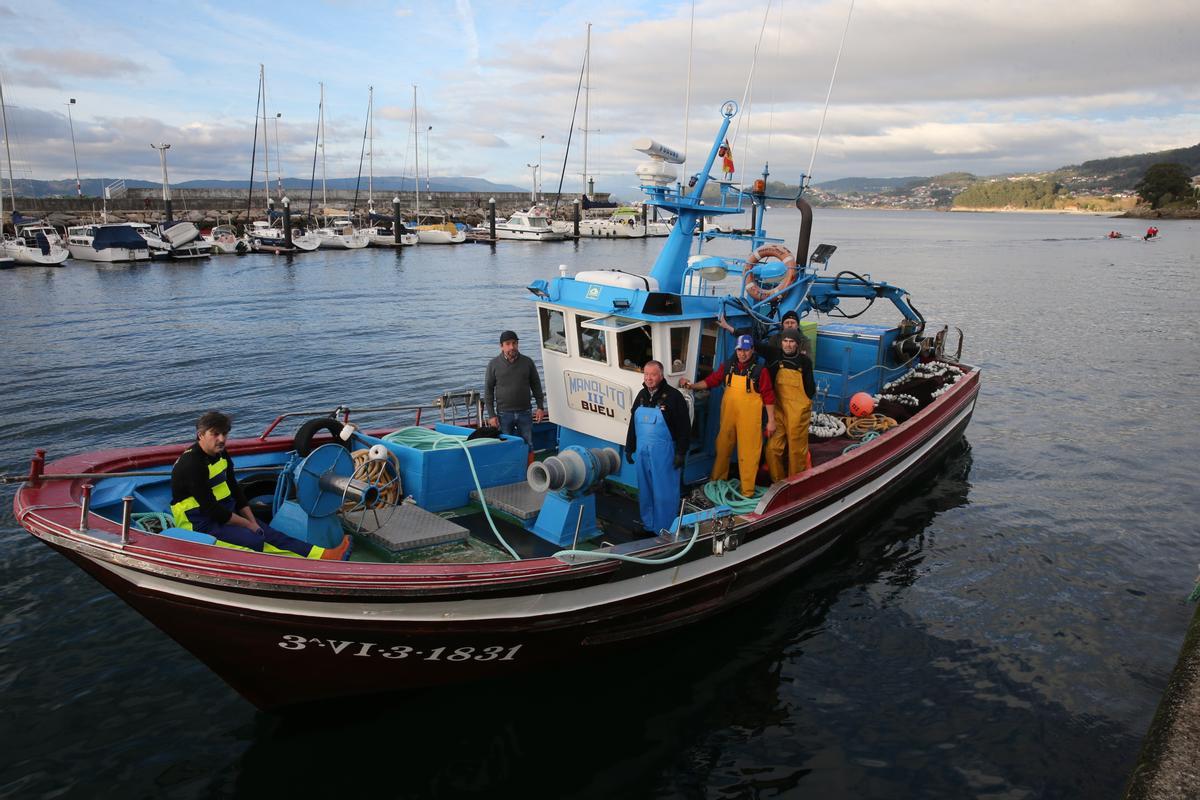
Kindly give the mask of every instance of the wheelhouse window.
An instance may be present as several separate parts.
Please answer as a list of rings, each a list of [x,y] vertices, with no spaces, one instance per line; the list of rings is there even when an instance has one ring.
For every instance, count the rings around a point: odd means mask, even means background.
[[[718,335],[718,329],[715,322],[707,322],[702,326],[700,341],[700,347],[697,364],[697,380],[702,380],[715,370],[715,358]]]
[[[577,340],[580,356],[587,359],[608,364],[606,335],[605,331],[583,327],[584,322],[588,322],[590,318],[580,316],[576,318],[577,324]]]
[[[670,362],[667,366],[668,374],[674,375],[684,373],[688,360],[691,327],[671,327],[670,332]]]
[[[640,325],[617,333],[617,340],[619,363],[622,369],[640,372],[643,365],[652,358],[652,350],[651,327],[647,325]]]
[[[544,307],[539,310],[541,335],[543,348],[562,353],[567,353],[567,342],[565,334],[565,317],[563,311]]]

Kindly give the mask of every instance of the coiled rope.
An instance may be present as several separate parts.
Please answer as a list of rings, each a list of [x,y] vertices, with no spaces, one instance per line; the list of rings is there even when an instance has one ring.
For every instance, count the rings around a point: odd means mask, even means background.
[[[873,433],[877,435],[890,429],[898,424],[896,420],[881,414],[873,414],[861,417],[845,417],[844,422],[846,429],[846,435],[855,439],[864,439],[868,434]]]
[[[705,483],[703,491],[706,498],[717,505],[726,505],[732,508],[735,513],[748,513],[753,512],[765,491],[760,487],[756,487],[754,493],[750,498],[740,493],[740,480],[734,479],[715,480]]]
[[[139,512],[131,514],[131,526],[149,533],[160,533],[175,526],[173,515],[163,512]]]
[[[468,441],[466,435],[445,434],[431,429],[414,426],[400,429],[382,438],[386,441],[426,451],[446,449],[461,447],[464,452],[485,516],[494,535],[507,552],[517,561],[521,558],[502,536],[492,518],[470,451],[472,447],[492,444],[502,440],[490,438],[481,438]]]

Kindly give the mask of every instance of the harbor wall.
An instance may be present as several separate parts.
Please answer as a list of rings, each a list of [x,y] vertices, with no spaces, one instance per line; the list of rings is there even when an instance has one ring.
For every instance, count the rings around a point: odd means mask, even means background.
[[[172,189],[173,218],[206,225],[228,222],[241,223],[265,217],[266,199],[261,189],[256,189],[251,199],[245,189]],[[434,192],[420,194],[421,211],[447,214],[456,221],[478,225],[487,218],[489,200],[495,198],[498,217],[503,217],[531,206],[530,192]],[[65,225],[98,219],[106,203],[99,197],[52,197],[48,198],[16,198],[15,208],[27,216],[46,217],[52,224]],[[121,197],[107,201],[107,213],[110,221],[157,222],[164,216],[161,189],[128,189]],[[326,191],[327,208],[344,212],[354,206],[364,212],[367,207],[366,190],[358,192],[355,206],[355,192],[350,190]],[[558,197],[558,216],[569,219],[577,194],[543,194],[538,202],[552,209]],[[395,192],[375,191],[375,210],[390,215]],[[287,194],[294,214],[309,208],[309,192],[305,190]],[[402,214],[411,215],[416,204],[412,192],[400,196]],[[320,192],[313,195],[313,213],[320,213],[321,201]],[[597,194],[595,199],[606,200],[606,195]],[[276,208],[281,209],[283,205],[276,199]]]
[[[1200,676],[1200,606],[1194,614],[1177,663],[1168,683],[1148,732],[1124,795],[1124,800],[1194,800],[1200,796]]]

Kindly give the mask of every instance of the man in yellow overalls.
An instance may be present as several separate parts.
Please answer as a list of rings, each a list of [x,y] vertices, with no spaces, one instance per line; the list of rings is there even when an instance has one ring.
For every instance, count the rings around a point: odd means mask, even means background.
[[[769,372],[757,363],[752,336],[742,335],[737,338],[735,356],[697,384],[682,379],[679,386],[690,389],[694,387],[713,388],[724,379],[725,389],[722,401],[720,426],[716,441],[716,454],[711,476],[712,481],[724,480],[728,477],[730,460],[735,443],[737,444],[740,492],[748,498],[754,494],[757,473],[761,457],[763,436],[762,415],[765,407],[767,416],[766,435],[771,436],[776,431],[775,412],[775,394]]]
[[[766,457],[769,473],[773,482],[805,470],[808,464],[808,432],[811,415],[811,399],[815,390],[812,361],[805,352],[804,338],[797,329],[786,329],[781,332],[780,345],[783,355],[767,366],[773,378],[776,398],[776,429],[768,441]],[[783,456],[786,449],[787,455],[786,469]]]

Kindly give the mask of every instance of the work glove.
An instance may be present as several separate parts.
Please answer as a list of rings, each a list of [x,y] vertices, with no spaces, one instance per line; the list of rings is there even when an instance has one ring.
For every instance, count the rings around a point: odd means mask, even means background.
[[[634,464],[634,450],[627,450],[625,456],[626,460],[630,465]]]
[[[682,454],[675,454],[673,464],[675,468],[682,468],[684,464],[685,460],[685,456]]]

